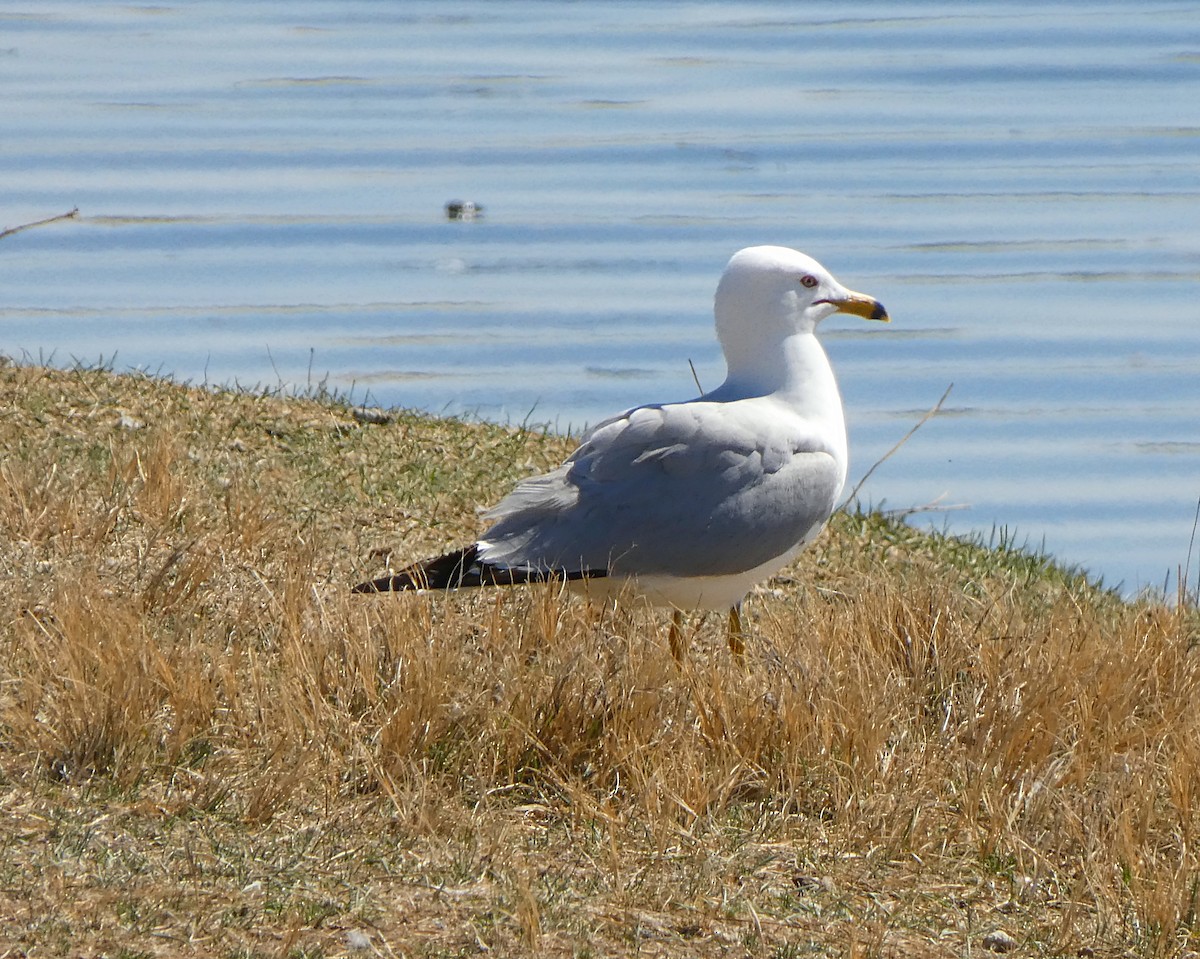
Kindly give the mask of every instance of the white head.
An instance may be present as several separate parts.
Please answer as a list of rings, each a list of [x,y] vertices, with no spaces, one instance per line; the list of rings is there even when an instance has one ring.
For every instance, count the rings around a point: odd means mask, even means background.
[[[714,303],[717,333],[732,374],[738,369],[759,367],[770,352],[779,350],[785,338],[797,334],[814,332],[817,324],[830,315],[841,312],[886,322],[890,320],[883,306],[876,299],[852,291],[841,285],[821,264],[804,254],[788,248],[773,246],[759,246],[739,250],[730,260],[718,285]]]

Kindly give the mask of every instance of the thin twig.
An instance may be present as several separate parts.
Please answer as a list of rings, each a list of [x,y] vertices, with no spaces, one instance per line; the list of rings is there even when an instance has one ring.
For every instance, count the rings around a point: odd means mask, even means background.
[[[0,239],[4,238],[22,231],[67,219],[74,219],[78,217],[79,211],[78,206],[65,213],[40,220],[5,229],[0,232]]]
[[[1180,577],[1181,603],[1186,601],[1191,561],[1197,537],[1197,529],[1200,524],[1200,499],[1198,499],[1197,506],[1184,567]],[[1197,597],[1200,602],[1200,573],[1198,573],[1197,584]]]
[[[942,504],[946,494],[942,494],[925,505],[893,509],[879,509],[885,516],[899,520],[904,520],[913,515],[936,512],[941,513],[965,510],[971,508],[968,503],[950,504]]]
[[[694,381],[701,395],[703,395],[704,391],[699,379],[696,369],[692,360],[689,357],[688,361]]]
[[[265,346],[269,362],[277,379],[277,388],[281,393],[284,388],[284,381],[274,361],[269,344],[265,344]]]
[[[939,413],[943,405],[953,388],[953,383],[951,383],[937,402],[889,451],[872,465],[859,481],[838,509],[844,509],[855,500],[860,490],[875,471],[904,445],[925,423]]]

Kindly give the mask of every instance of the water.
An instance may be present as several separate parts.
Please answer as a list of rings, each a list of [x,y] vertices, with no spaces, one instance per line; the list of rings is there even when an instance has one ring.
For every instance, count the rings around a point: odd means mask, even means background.
[[[106,362],[208,383],[328,385],[372,402],[574,429],[633,403],[695,395],[690,359],[705,388],[723,376],[711,325],[711,294],[726,257],[745,244],[782,243],[813,253],[849,285],[880,297],[895,319],[889,328],[836,317],[823,328],[849,411],[853,480],[886,452],[953,383],[944,411],[871,476],[861,498],[896,509],[940,504],[913,519],[962,532],[1004,529],[1133,593],[1185,563],[1200,484],[1200,175],[1200,5],[1193,3],[547,3],[220,2],[151,6],[20,0],[0,13],[0,225],[11,226],[79,207],[81,218],[0,239],[0,350],[14,356]],[[485,205],[481,220],[448,222],[442,204],[458,197]]]

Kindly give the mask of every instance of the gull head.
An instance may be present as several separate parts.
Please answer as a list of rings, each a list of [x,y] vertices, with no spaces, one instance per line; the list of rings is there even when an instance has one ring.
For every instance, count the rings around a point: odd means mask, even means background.
[[[890,321],[885,308],[872,297],[849,290],[841,284],[816,260],[795,250],[774,246],[758,246],[740,250],[730,260],[717,288],[715,303],[717,330],[723,346],[728,347],[726,339],[765,338],[769,343],[797,333],[811,333],[822,320],[839,312],[885,322]]]

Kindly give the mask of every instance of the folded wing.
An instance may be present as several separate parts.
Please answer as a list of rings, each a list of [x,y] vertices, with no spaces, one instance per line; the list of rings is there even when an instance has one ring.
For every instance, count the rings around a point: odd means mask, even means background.
[[[702,402],[642,407],[599,425],[559,469],[523,482],[486,516],[495,523],[479,541],[479,558],[494,567],[560,571],[603,570],[622,575],[716,576],[747,571],[779,557],[816,535],[833,510],[844,482],[844,466],[802,419],[764,398],[731,405]],[[761,428],[766,416],[776,425],[768,431]]]

